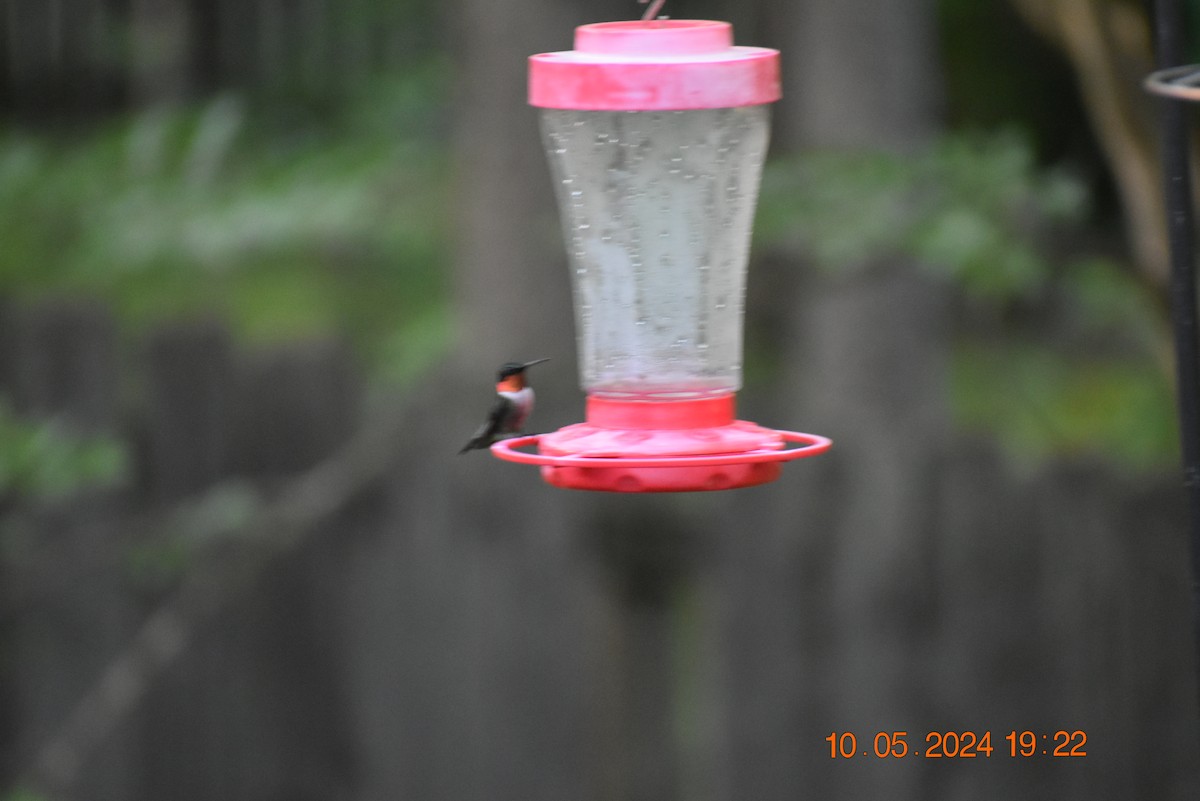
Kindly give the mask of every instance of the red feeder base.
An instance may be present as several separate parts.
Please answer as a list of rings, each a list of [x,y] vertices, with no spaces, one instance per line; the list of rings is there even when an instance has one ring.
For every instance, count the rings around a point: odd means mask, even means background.
[[[626,400],[588,397],[587,422],[571,425],[549,434],[503,440],[494,444],[490,450],[501,459],[541,466],[544,481],[562,488],[623,492],[660,492],[722,490],[764,484],[780,476],[782,462],[814,455],[828,451],[831,441],[821,436],[769,429],[734,418],[734,394],[696,400],[666,401]],[[532,443],[538,446],[537,454],[516,449]],[[803,447],[787,449],[785,443],[799,444]]]

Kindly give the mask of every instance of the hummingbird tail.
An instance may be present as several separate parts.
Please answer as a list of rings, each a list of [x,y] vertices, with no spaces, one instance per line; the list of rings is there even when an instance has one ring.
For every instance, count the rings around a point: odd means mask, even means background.
[[[457,455],[462,455],[472,450],[484,448],[488,446],[488,443],[479,438],[473,438],[464,445],[460,450]]]

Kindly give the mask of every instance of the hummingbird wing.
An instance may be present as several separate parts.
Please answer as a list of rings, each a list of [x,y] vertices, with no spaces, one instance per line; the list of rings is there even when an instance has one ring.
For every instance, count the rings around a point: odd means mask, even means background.
[[[511,417],[515,405],[511,400],[499,394],[485,421],[459,452],[459,456],[469,450],[487,448],[506,430],[507,424]]]

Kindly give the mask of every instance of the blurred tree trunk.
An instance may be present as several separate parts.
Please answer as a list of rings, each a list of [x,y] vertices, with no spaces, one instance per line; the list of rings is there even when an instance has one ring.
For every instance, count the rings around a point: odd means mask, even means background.
[[[1093,129],[1107,159],[1119,191],[1132,258],[1144,277],[1159,288],[1165,288],[1169,270],[1169,256],[1165,240],[1166,217],[1157,152],[1157,117],[1153,112],[1153,99],[1141,87],[1142,80],[1154,68],[1150,32],[1144,3],[1132,3],[1121,0],[1010,0],[1027,23],[1061,50],[1071,65]]]
[[[527,55],[571,48],[575,25],[634,16],[640,8],[631,2],[545,4],[529,0],[499,4],[486,0],[463,0],[453,16],[453,51],[460,61],[456,150],[458,170],[456,303],[460,349],[413,424],[413,452],[426,458],[396,493],[409,510],[409,529],[364,557],[363,571],[393,570],[394,581],[363,580],[362,608],[420,608],[447,624],[437,631],[415,625],[382,640],[398,643],[388,656],[362,654],[358,674],[368,697],[383,700],[364,710],[367,757],[380,771],[367,797],[452,797],[460,799],[669,799],[677,797],[670,583],[675,561],[669,534],[662,555],[644,552],[665,530],[658,500],[596,496],[550,489],[534,471],[498,463],[485,454],[453,455],[486,411],[497,365],[513,358],[552,357],[533,377],[540,401],[531,425],[542,432],[581,419],[568,274],[549,170],[542,151],[537,112],[526,104]],[[426,753],[403,754],[414,738],[432,744]],[[370,667],[389,659],[400,668],[385,677]]]
[[[949,325],[947,292],[922,275],[915,265],[892,258],[820,271],[778,253],[767,268],[751,273],[751,315],[776,316],[775,338],[759,345],[778,353],[787,369],[770,398],[755,400],[776,424],[831,436],[835,444],[830,454],[789,467],[781,482],[789,485],[740,494],[730,525],[752,533],[728,549],[723,571],[728,608],[723,614],[729,655],[727,713],[730,798],[788,799],[805,789],[822,798],[924,798],[920,761],[861,759],[842,772],[830,768],[829,732],[858,731],[860,752],[873,746],[869,737],[879,730],[905,729],[927,718],[928,673],[936,624],[933,572],[936,477],[947,438],[945,396]],[[775,155],[817,147],[917,151],[939,132],[940,87],[932,0],[811,0],[803,3],[772,3],[768,12],[775,45],[784,52],[784,100],[779,106]]]
[[[815,147],[870,148],[889,150],[912,150],[928,143],[941,129],[939,114],[942,99],[933,2],[897,0],[809,0],[801,3],[773,3],[774,30],[784,54],[784,82],[786,101],[780,104],[781,130],[776,152]]]
[[[453,798],[463,801],[593,798],[604,767],[598,743],[599,661],[606,615],[598,578],[579,542],[573,495],[545,487],[535,471],[497,462],[486,453],[454,455],[488,411],[498,365],[512,359],[553,358],[533,375],[540,403],[530,424],[541,431],[567,422],[578,413],[568,283],[548,168],[542,154],[536,114],[526,103],[526,58],[531,53],[569,48],[574,19],[568,6],[530,0],[464,0],[446,8],[459,81],[456,107],[455,293],[459,349],[428,384],[406,426],[405,456],[390,492],[402,527],[362,547],[352,559],[349,672],[359,735],[364,799]]]

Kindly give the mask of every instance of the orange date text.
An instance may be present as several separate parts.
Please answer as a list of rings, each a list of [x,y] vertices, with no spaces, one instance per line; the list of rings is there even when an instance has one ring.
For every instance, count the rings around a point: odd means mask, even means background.
[[[904,730],[881,731],[859,735],[851,731],[833,732],[825,738],[831,759],[880,758],[970,759],[1002,756],[1013,758],[1052,757],[1076,758],[1087,756],[1087,736],[1086,731],[1061,729],[1053,731],[1013,730],[996,735],[994,744],[992,731],[929,731],[914,733]]]

